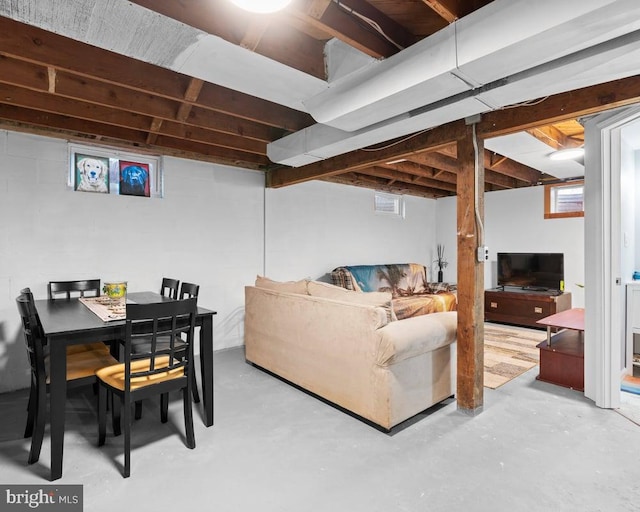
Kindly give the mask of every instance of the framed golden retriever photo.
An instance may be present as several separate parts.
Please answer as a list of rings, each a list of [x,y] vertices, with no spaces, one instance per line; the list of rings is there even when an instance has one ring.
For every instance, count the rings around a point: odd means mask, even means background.
[[[79,191],[101,193],[109,193],[109,159],[95,155],[75,153],[75,190]]]
[[[131,196],[146,198],[160,199],[164,197],[164,185],[162,163],[162,157],[155,155],[137,154],[123,151],[116,148],[69,143],[68,147],[69,155],[69,171],[67,181],[67,189],[73,191],[107,193],[115,200],[119,196],[126,201],[133,199]]]

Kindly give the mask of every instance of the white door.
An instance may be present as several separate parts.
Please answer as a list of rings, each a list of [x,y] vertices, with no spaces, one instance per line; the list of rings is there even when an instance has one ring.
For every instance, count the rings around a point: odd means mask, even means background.
[[[625,283],[631,279],[631,275],[622,274],[628,265],[623,265],[623,256],[630,250],[623,234],[621,214],[624,203],[621,184],[623,169],[621,133],[625,126],[640,121],[640,108],[634,107],[594,116],[585,123],[585,352],[585,396],[595,401],[596,405],[606,408],[617,408],[620,404],[620,381],[626,365],[625,336]]]

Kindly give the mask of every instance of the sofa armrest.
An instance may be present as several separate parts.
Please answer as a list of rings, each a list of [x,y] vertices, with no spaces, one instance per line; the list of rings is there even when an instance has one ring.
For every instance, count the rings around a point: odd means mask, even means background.
[[[377,355],[377,364],[381,366],[388,366],[397,362],[432,351],[455,342],[457,334],[457,312],[440,312],[405,319],[390,323],[377,331],[380,338],[380,343]]]

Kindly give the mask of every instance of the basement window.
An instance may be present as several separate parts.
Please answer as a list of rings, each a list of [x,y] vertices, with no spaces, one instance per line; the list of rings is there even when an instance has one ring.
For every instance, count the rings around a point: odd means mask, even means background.
[[[405,215],[405,205],[403,196],[380,192],[375,192],[374,199],[374,212],[381,214],[395,216],[403,219]]]
[[[577,180],[557,184],[545,185],[544,214],[545,219],[577,217],[584,217],[584,180]]]
[[[148,198],[160,198],[164,197],[162,160],[160,156],[128,152],[104,146],[68,143],[69,171],[67,181],[67,189],[83,192],[97,192],[111,195],[130,196],[138,196]]]

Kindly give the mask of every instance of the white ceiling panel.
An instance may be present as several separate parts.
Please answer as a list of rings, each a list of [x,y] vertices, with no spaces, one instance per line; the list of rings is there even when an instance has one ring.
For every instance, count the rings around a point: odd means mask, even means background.
[[[525,132],[513,134],[485,140],[485,148],[523,164],[536,169],[560,179],[564,179],[584,176],[584,165],[578,162],[572,160],[566,161],[555,161],[550,159],[549,156],[554,150],[533,136]]]

